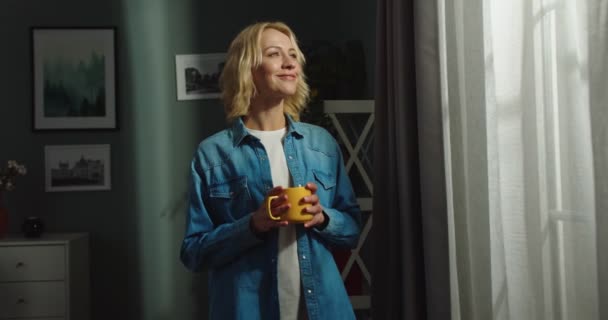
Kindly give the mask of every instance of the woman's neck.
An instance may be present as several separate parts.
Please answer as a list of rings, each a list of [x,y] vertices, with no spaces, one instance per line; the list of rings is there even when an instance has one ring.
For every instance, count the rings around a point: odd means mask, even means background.
[[[283,101],[282,100],[277,104],[260,104],[253,101],[249,109],[249,112],[243,119],[245,126],[250,129],[265,131],[279,130],[286,126],[286,121],[284,113]]]

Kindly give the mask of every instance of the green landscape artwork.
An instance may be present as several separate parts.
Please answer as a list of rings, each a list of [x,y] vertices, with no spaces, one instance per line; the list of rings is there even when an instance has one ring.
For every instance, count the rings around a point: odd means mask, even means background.
[[[75,58],[71,60],[65,57],[47,57],[43,63],[43,95],[44,99],[43,112],[45,117],[106,117],[105,66],[105,58],[103,53],[92,51],[88,58]]]

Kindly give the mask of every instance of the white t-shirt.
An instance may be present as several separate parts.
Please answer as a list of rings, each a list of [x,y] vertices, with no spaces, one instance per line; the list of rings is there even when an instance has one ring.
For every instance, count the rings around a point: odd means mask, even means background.
[[[278,241],[277,277],[278,283],[278,290],[281,320],[294,320],[301,319],[306,309],[301,304],[301,289],[295,225],[287,225],[289,226],[279,228]],[[274,187],[279,186],[288,187],[292,185],[291,177],[288,169],[283,146],[283,142],[286,132],[286,128],[272,131],[263,131],[248,129],[251,134],[259,139],[266,150],[271,170],[271,174]]]

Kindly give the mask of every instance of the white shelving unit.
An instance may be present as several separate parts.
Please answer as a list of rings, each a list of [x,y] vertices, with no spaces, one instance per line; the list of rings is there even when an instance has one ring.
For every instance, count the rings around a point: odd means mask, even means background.
[[[89,237],[87,233],[62,234],[44,233],[42,237],[33,239],[15,235],[0,240],[0,319],[24,319],[85,320],[90,318],[89,307]]]

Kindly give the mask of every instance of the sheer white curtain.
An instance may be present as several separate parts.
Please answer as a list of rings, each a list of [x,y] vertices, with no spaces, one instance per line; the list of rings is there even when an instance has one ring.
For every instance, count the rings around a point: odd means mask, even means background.
[[[600,319],[600,293],[606,270],[598,267],[598,248],[606,248],[605,237],[597,235],[600,207],[605,210],[605,201],[597,198],[606,194],[606,175],[597,171],[605,167],[606,130],[597,128],[597,117],[607,118],[606,93],[592,91],[601,83],[608,92],[608,74],[596,72],[605,69],[605,58],[597,57],[598,45],[594,40],[608,38],[604,0],[439,0],[439,11],[442,87],[450,217],[450,245],[452,308],[453,319]]]

